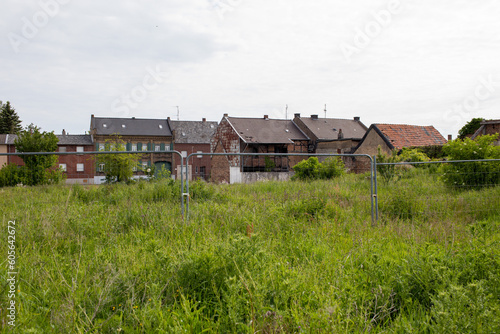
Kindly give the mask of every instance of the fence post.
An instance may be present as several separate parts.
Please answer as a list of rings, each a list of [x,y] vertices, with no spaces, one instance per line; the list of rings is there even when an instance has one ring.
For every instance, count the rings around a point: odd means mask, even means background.
[[[377,170],[377,158],[375,154],[373,157],[373,164],[374,178],[374,182],[375,190],[374,188],[375,206],[375,222],[378,222],[379,215],[378,210],[378,186],[377,175],[378,177]]]

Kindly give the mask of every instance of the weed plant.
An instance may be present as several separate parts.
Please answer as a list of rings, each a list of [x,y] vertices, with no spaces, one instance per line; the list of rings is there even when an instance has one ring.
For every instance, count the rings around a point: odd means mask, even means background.
[[[344,175],[333,180],[266,182],[249,185],[216,185],[199,182],[191,183],[190,221],[183,221],[180,208],[180,184],[168,180],[99,186],[54,186],[2,188],[1,193],[2,230],[7,231],[8,220],[16,220],[17,267],[19,272],[17,325],[13,330],[7,325],[5,307],[1,312],[1,331],[7,333],[356,333],[500,333],[500,237],[499,188],[452,192],[427,170],[418,170],[395,182],[379,183],[380,219],[377,225],[371,224],[370,179],[364,175]],[[1,273],[0,305],[8,305],[6,271]],[[7,240],[5,232],[0,251],[7,258]]]

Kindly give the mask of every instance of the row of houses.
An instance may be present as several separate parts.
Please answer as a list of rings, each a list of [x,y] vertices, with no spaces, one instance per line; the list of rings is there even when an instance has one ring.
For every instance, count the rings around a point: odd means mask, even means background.
[[[89,133],[84,135],[70,135],[63,130],[61,135],[57,135],[59,152],[82,152],[77,155],[59,155],[59,165],[65,171],[68,183],[100,184],[104,179],[104,166],[97,164],[94,156],[84,153],[105,150],[107,141],[119,135],[129,152],[154,151],[140,155],[139,165],[143,166],[135,171],[135,177],[141,177],[147,168],[154,166],[157,171],[163,168],[169,170],[174,178],[179,178],[181,173],[181,162],[179,156],[168,152],[176,150],[185,158],[192,155],[188,162],[186,174],[189,179],[201,179],[228,183],[251,182],[263,179],[289,179],[292,167],[304,157],[280,155],[288,153],[317,154],[361,154],[376,155],[379,147],[386,153],[405,147],[440,146],[446,143],[446,139],[432,126],[393,124],[373,124],[369,127],[365,126],[357,116],[352,119],[320,118],[317,114],[305,117],[295,113],[293,120],[272,119],[265,115],[260,118],[231,117],[226,113],[220,122],[208,121],[204,118],[200,121],[182,121],[167,119],[114,118],[91,116]],[[369,160],[345,158],[344,162],[352,172],[363,172],[369,168]],[[0,152],[15,153],[15,135],[0,135]],[[476,134],[499,133],[500,120],[484,122]],[[23,164],[18,156],[0,157],[0,165],[7,163]],[[228,155],[235,153],[254,153],[258,155],[244,156]],[[204,155],[200,153],[223,153],[227,155]],[[258,153],[270,153],[274,156],[259,156]]]

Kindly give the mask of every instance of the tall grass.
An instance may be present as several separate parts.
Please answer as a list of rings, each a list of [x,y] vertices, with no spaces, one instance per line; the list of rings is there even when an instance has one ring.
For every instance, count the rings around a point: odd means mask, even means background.
[[[92,187],[51,186],[1,189],[2,228],[6,231],[8,220],[16,220],[19,276],[19,310],[17,326],[13,332],[28,333],[306,333],[366,332],[377,333],[432,333],[455,332],[495,333],[500,331],[500,217],[498,209],[485,210],[499,201],[499,187],[454,194],[427,175],[415,175],[402,183],[380,184],[380,224],[372,226],[370,212],[370,182],[366,176],[346,175],[336,180],[304,182],[268,182],[249,185],[218,185],[195,183],[191,185],[190,221],[186,222],[181,219],[178,184],[164,182]],[[7,305],[6,275],[2,274],[1,304]],[[0,243],[0,254],[7,254],[6,239]],[[10,332],[5,320],[1,326],[2,332]]]

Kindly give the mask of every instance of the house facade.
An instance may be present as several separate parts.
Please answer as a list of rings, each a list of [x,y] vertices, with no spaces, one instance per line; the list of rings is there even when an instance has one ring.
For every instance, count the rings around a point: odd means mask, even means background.
[[[280,179],[288,179],[292,167],[304,157],[292,157],[279,155],[279,153],[308,153],[309,138],[290,120],[271,119],[266,115],[262,118],[247,118],[229,117],[226,113],[218,126],[211,142],[211,153],[272,153],[277,154],[269,157],[261,156],[212,156],[212,167],[211,180],[215,182],[225,182],[229,183],[250,182],[256,180],[265,173],[271,173],[264,177]]]
[[[107,149],[107,143],[119,137],[125,144],[127,151],[135,152],[146,151],[155,151],[155,153],[145,153],[140,155],[138,168],[134,172],[134,177],[140,177],[146,174],[144,171],[153,166],[157,172],[164,168],[172,172],[172,166],[173,160],[172,153],[165,153],[173,149],[173,138],[172,133],[168,119],[138,119],[134,117],[130,118],[117,118],[97,117],[91,115],[90,133],[93,137],[95,151],[103,151]],[[100,165],[97,167],[95,180],[98,184],[102,182],[104,178],[103,168],[105,167]]]
[[[351,119],[319,118],[318,115],[311,115],[311,117],[301,117],[300,114],[295,114],[294,123],[310,138],[309,153],[326,154],[352,154],[364,136],[368,128],[361,122],[359,117],[355,117]],[[354,166],[352,158],[344,157],[343,160],[347,168],[352,170]],[[319,157],[319,161],[323,161],[327,157]]]
[[[201,121],[180,121],[170,120],[170,124],[172,131],[175,150],[181,152],[182,156],[185,158],[194,153],[210,153],[211,140],[218,126],[218,122],[207,121],[204,117]],[[211,169],[211,156],[196,155],[190,158],[187,165],[187,175],[190,180],[195,179],[209,180]],[[173,173],[177,179],[180,178],[181,168],[181,159],[176,153],[173,158]]]
[[[500,120],[488,120],[486,121],[482,121],[480,124],[480,128],[472,135],[471,139],[473,140],[480,136],[485,135],[487,135],[500,134],[500,124]],[[500,146],[500,135],[499,136],[493,145]]]
[[[432,126],[423,126],[399,124],[372,124],[367,131],[361,141],[356,148],[354,153],[359,154],[367,154],[371,156],[377,155],[379,146],[383,153],[390,155],[394,149],[398,149],[431,146],[442,146],[448,141]],[[356,169],[361,172],[370,170],[369,161],[362,161],[362,159],[355,159],[356,163]]]
[[[94,147],[93,140],[91,135],[67,135],[63,129],[63,134],[55,136],[58,138],[58,148],[57,152],[81,152],[81,154],[71,155],[59,155],[57,165],[63,170],[66,177],[66,183],[71,184],[77,183],[84,184],[94,184],[95,164],[94,155],[84,153],[94,151]],[[16,153],[14,142],[17,138],[17,135],[10,134],[5,136],[5,144],[7,153]],[[5,163],[12,163],[22,167],[25,163],[20,156],[8,156]]]

